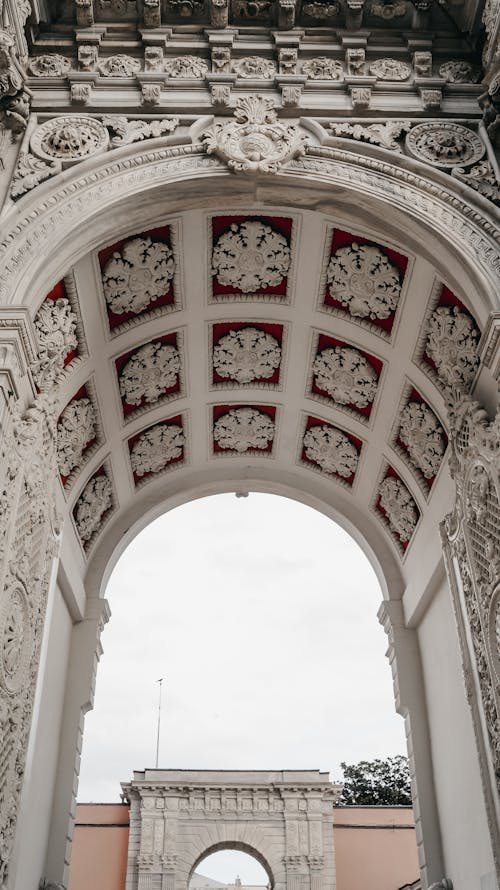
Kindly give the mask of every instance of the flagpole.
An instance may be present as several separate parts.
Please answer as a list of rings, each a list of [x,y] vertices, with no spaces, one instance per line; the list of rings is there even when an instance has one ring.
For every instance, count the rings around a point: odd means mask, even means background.
[[[156,769],[158,769],[159,755],[160,732],[161,718],[161,698],[163,678],[162,678],[157,681],[159,685],[159,694],[158,711],[157,732],[156,755]]]

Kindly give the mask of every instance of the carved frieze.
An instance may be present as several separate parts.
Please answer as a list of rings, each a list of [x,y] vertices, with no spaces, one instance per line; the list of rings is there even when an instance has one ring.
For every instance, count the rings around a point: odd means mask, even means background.
[[[302,64],[301,72],[311,79],[316,80],[340,80],[343,75],[343,66],[339,61],[325,56],[318,56],[314,58],[305,60]]]
[[[29,62],[29,72],[36,77],[65,77],[71,68],[71,60],[57,53],[50,53],[32,57]]]
[[[405,62],[399,60],[389,58],[379,59],[369,65],[369,72],[380,80],[389,81],[403,81],[408,80],[412,72],[410,65]]]
[[[274,77],[276,73],[276,67],[274,63],[266,59],[259,56],[249,56],[233,60],[231,64],[231,70],[240,77],[246,79],[269,79]]]
[[[207,62],[195,56],[189,55],[166,59],[164,65],[164,70],[167,75],[172,78],[187,79],[189,78],[196,79],[204,78],[208,72],[209,68]]]
[[[134,77],[140,71],[141,65],[140,60],[125,54],[116,54],[100,61],[99,66],[100,73],[105,77]]]
[[[148,121],[133,119],[129,119],[125,116],[119,115],[105,115],[102,119],[103,125],[113,134],[111,140],[111,147],[116,147],[151,138],[156,138],[174,132],[177,128],[179,124],[178,118],[154,119]]]
[[[334,135],[344,138],[350,138],[380,146],[389,150],[401,152],[402,148],[401,142],[402,138],[411,128],[411,121],[398,121],[396,120],[383,123],[371,124],[367,125],[359,123],[352,124],[341,122],[333,122],[328,125]]]

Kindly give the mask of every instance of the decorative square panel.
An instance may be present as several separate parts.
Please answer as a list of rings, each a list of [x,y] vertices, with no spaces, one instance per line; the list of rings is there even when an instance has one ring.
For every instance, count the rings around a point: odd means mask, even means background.
[[[408,262],[408,258],[388,246],[377,244],[365,238],[338,229],[328,232],[320,294],[320,309],[349,318],[357,323],[367,326],[373,331],[386,338],[390,338],[401,297]]]
[[[165,472],[184,465],[186,458],[187,434],[185,415],[179,414],[170,417],[143,430],[128,439],[128,448],[134,482],[136,486],[140,485]]]
[[[293,255],[293,219],[285,217],[256,216],[248,215],[214,216],[211,221],[211,301],[216,302],[227,300],[259,300],[283,303],[289,300],[290,284]]]
[[[416,502],[411,493],[401,478],[391,465],[387,464],[381,475],[372,503],[372,507],[379,519],[387,529],[401,554],[405,553],[411,542],[421,515]]]
[[[53,287],[40,306],[34,318],[34,324],[38,343],[39,363],[34,373],[35,381],[40,385],[46,383],[47,377],[57,376],[73,370],[77,361],[87,355],[86,343],[81,319],[76,288],[73,275],[70,273]]]
[[[121,240],[99,251],[98,256],[101,273],[103,292],[110,331],[117,334],[135,320],[144,321],[158,314],[164,314],[179,308],[177,276],[178,266],[176,230],[173,225],[165,225]]]
[[[244,387],[280,388],[282,369],[285,334],[284,325],[265,322],[244,321],[217,322],[210,328],[211,387],[229,388]]]
[[[373,355],[343,340],[319,332],[315,334],[306,395],[352,414],[359,420],[366,422],[370,419],[384,362]]]
[[[117,506],[117,502],[112,479],[111,468],[107,460],[100,467],[91,477],[84,487],[75,503],[72,513],[78,536],[85,552],[88,553],[96,539],[101,532]]]
[[[431,379],[443,390],[450,386],[458,386],[469,390],[479,365],[478,346],[481,332],[473,316],[459,298],[442,282],[436,282],[431,296],[426,320],[422,327],[423,333],[418,344],[414,359]]]
[[[212,429],[212,444],[213,454],[217,456],[231,455],[238,456],[250,454],[271,457],[273,450],[276,434],[276,406],[262,405],[256,405],[226,404],[213,406]]]
[[[448,438],[444,428],[435,412],[412,384],[408,383],[405,387],[392,433],[392,445],[411,470],[426,498],[428,497],[444,458],[448,443]]]
[[[156,407],[163,402],[177,398],[184,394],[184,377],[182,355],[183,331],[174,331],[152,340],[126,352],[114,360],[120,394],[123,416],[126,421],[151,408]]]
[[[89,381],[77,391],[59,415],[57,423],[57,449],[58,467],[62,484],[66,491],[70,489],[76,478],[92,455],[102,443],[103,437],[93,381]]]
[[[299,445],[299,463],[300,463],[351,488],[354,484],[363,442],[351,433],[347,432],[320,418],[308,415],[304,420],[302,433]]]

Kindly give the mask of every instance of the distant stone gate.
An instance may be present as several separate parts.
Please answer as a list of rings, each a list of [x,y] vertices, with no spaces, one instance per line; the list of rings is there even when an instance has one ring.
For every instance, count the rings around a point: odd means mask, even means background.
[[[222,849],[236,849],[253,855],[266,870],[272,890],[336,890],[333,833],[333,807],[341,787],[329,782],[327,773],[316,771],[222,771],[147,770],[134,773],[133,781],[122,786],[130,805],[130,830],[126,890],[186,890],[191,875],[205,856]]]

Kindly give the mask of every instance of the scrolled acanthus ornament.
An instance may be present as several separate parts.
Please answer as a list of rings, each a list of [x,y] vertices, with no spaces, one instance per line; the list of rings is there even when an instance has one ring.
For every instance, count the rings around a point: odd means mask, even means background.
[[[113,493],[111,481],[106,474],[98,474],[91,478],[83,490],[75,505],[74,514],[77,531],[80,538],[84,545],[89,545],[100,528],[105,515],[113,506]]]
[[[365,125],[358,123],[352,124],[340,122],[333,122],[328,125],[335,136],[345,138],[351,138],[355,140],[370,143],[392,151],[401,151],[401,145],[399,140],[411,129],[411,121],[388,121],[383,124],[375,124]]]
[[[277,339],[267,332],[251,327],[232,331],[220,338],[213,351],[213,362],[214,368],[219,376],[226,379],[234,380],[241,384],[249,383],[255,380],[265,380],[273,376],[281,361],[281,347]]]
[[[34,56],[29,63],[29,70],[33,77],[66,77],[67,74],[71,67],[71,60],[57,53],[46,53],[45,55],[39,56]]]
[[[306,456],[308,460],[314,462],[326,473],[340,476],[347,480],[356,473],[359,459],[358,450],[345,433],[327,424],[313,426],[304,433],[303,443]]]
[[[291,253],[285,237],[270,226],[258,221],[248,221],[240,224],[233,223],[228,231],[222,233],[213,249],[212,258],[212,273],[221,285],[234,287],[246,294],[263,288],[279,286],[289,269],[291,260]]]
[[[226,163],[231,170],[237,172],[277,172],[289,161],[305,154],[305,138],[294,125],[279,124],[277,113],[272,100],[257,96],[238,98],[234,114],[235,120],[228,123],[216,123],[211,129],[204,132],[201,137],[208,154],[213,154]]]
[[[105,127],[98,121],[90,116],[82,115],[73,115],[56,118],[46,122],[37,127],[30,139],[30,147],[34,154],[44,160],[49,161],[59,160],[65,167],[107,150],[109,143],[109,135]]]
[[[104,267],[102,274],[104,295],[110,311],[118,315],[130,312],[137,314],[147,308],[151,303],[167,292],[174,274],[175,264],[172,251],[168,245],[163,242],[154,240],[148,236],[128,240],[120,251],[116,251]]]
[[[344,70],[342,64],[338,61],[328,57],[323,56],[319,56],[314,58],[304,61],[302,65],[302,73],[311,79],[334,80],[341,80]]]
[[[166,390],[176,384],[181,365],[179,352],[174,345],[158,342],[146,344],[136,351],[128,360],[121,371],[119,378],[120,393],[125,401],[130,405],[139,406],[143,400],[149,404],[157,401]]]
[[[69,476],[73,470],[81,467],[83,455],[87,445],[96,437],[96,417],[94,408],[89,398],[80,398],[74,400],[67,405],[60,417],[57,424],[57,450],[59,473],[64,477]]]
[[[375,370],[365,357],[356,349],[345,347],[336,346],[323,349],[314,359],[312,370],[317,387],[328,393],[338,403],[344,405],[351,404],[361,408],[367,407],[373,400],[376,392],[378,380]]]
[[[35,316],[34,323],[37,336],[39,352],[37,363],[34,370],[35,379],[39,388],[43,388],[54,383],[63,369],[67,356],[79,347],[76,332],[76,326],[77,320],[70,303],[66,298],[62,297],[56,300],[45,300]]]
[[[446,440],[444,431],[438,419],[431,409],[423,403],[412,401],[406,405],[401,414],[400,420],[399,437],[408,450],[408,454],[411,462],[423,475],[427,480],[435,477],[441,465],[446,446]]]
[[[448,170],[458,166],[469,166],[480,160],[485,152],[485,148],[479,136],[467,128],[453,122],[443,121],[430,121],[415,125],[406,136],[406,147],[410,155],[423,162],[444,170]]]
[[[166,60],[164,66],[164,70],[167,75],[172,78],[185,79],[202,79],[208,74],[208,64],[204,60],[192,55],[187,55]]]
[[[266,413],[250,407],[233,408],[215,421],[213,431],[214,439],[220,449],[236,451],[242,453],[252,450],[266,450],[273,441],[275,432],[275,424],[271,417]]]
[[[419,516],[418,509],[412,496],[404,484],[398,479],[394,477],[387,477],[381,483],[379,489],[379,501],[391,528],[401,542],[405,544],[409,542],[415,530]]]
[[[479,332],[472,318],[457,307],[439,306],[432,314],[429,321],[428,334],[425,351],[435,364],[438,377],[445,386],[457,386],[467,389],[471,384],[479,362],[477,348],[479,337]]]
[[[465,60],[451,60],[442,64],[439,68],[439,74],[445,80],[450,83],[475,83],[480,79],[481,73],[480,69],[469,62]]]
[[[134,443],[131,449],[130,456],[131,464],[134,474],[139,477],[152,473],[156,473],[164,469],[168,464],[182,456],[185,439],[182,427],[177,424],[158,424],[143,433]]]
[[[354,242],[352,244],[338,249],[331,257],[327,270],[327,281],[331,296],[340,302],[353,316],[380,319],[388,318],[398,305],[401,291],[400,274],[398,269],[379,248],[371,245],[359,245]]]
[[[231,70],[240,77],[246,79],[270,79],[274,77],[276,73],[276,68],[273,62],[257,56],[250,56],[235,60],[231,64]]]
[[[30,609],[28,597],[25,587],[19,580],[15,580],[6,594],[0,610],[0,643],[1,647],[0,670],[0,682],[9,695],[18,692],[27,678],[27,669],[31,654],[32,646],[32,629],[30,623]]]
[[[403,81],[408,80],[412,72],[410,65],[399,60],[388,58],[375,60],[369,67],[370,73],[379,79],[389,81]]]
[[[118,115],[104,115],[102,119],[103,125],[114,134],[111,139],[111,146],[112,148],[151,138],[157,138],[173,132],[179,125],[179,118],[170,118],[159,120],[129,120],[126,116]]]
[[[141,65],[139,60],[133,57],[123,54],[118,54],[109,57],[99,63],[99,70],[102,75],[106,77],[133,77],[140,71]]]
[[[0,121],[11,133],[13,139],[25,131],[29,117],[31,93],[25,86],[27,75],[16,56],[13,37],[7,31],[0,29]]]
[[[10,190],[10,196],[15,200],[19,198],[43,182],[61,171],[61,164],[57,161],[46,161],[39,158],[29,152],[22,152],[19,157],[17,165],[12,178]]]

